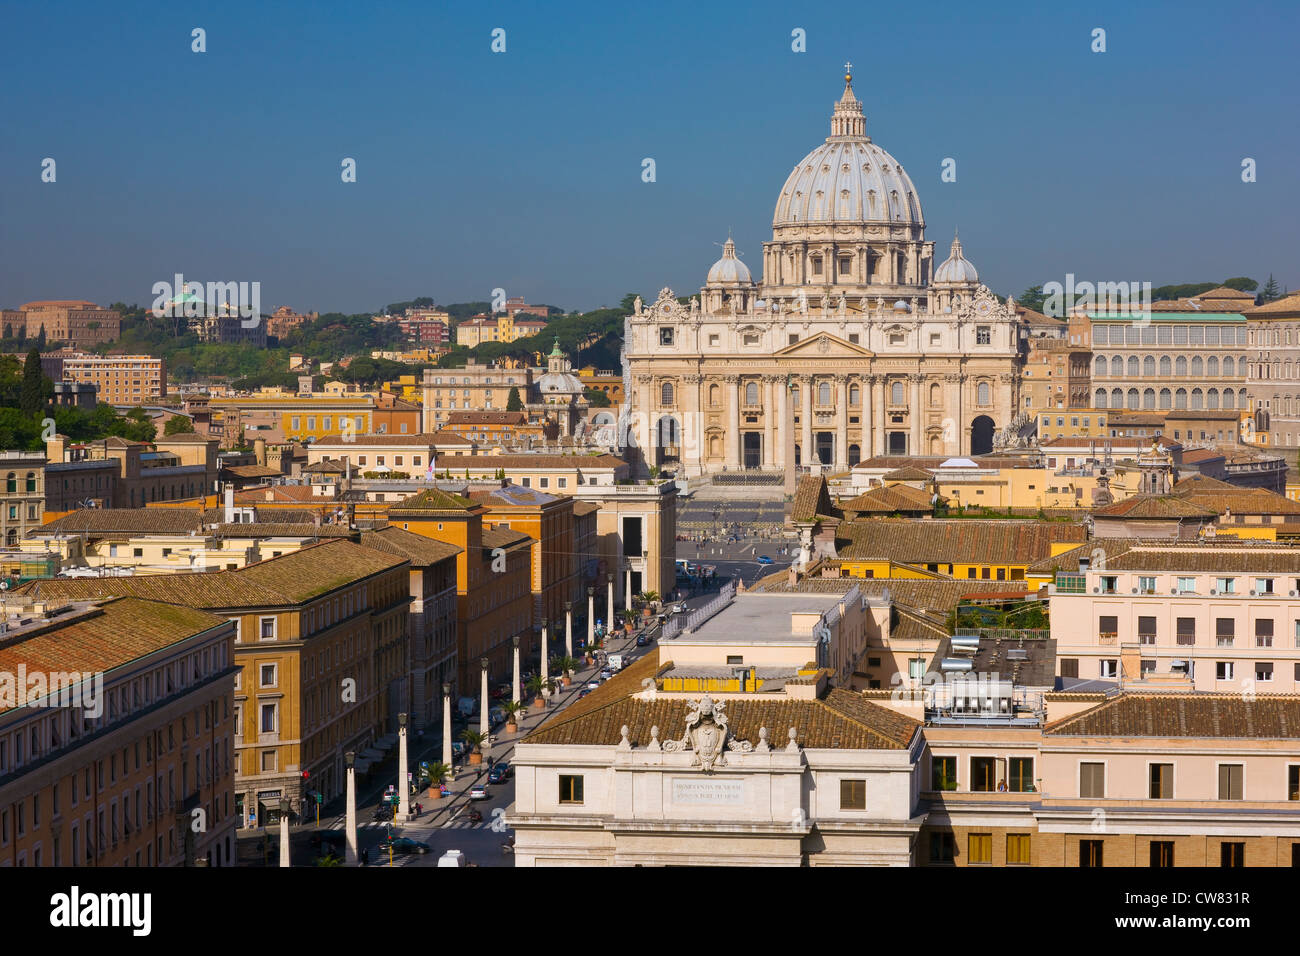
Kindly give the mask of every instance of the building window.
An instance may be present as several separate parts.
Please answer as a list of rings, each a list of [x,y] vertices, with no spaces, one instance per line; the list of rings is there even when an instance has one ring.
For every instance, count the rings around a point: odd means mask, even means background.
[[[1030,856],[1030,834],[1007,834],[1006,853],[1006,865],[1029,865],[1031,861]]]
[[[951,831],[935,831],[930,833],[929,839],[930,845],[930,863],[952,863],[955,855],[955,845],[954,836]]]
[[[1239,801],[1243,799],[1243,782],[1244,766],[1240,764],[1220,764],[1218,768],[1218,800],[1235,800]]]
[[[991,386],[986,382],[980,382],[977,387],[977,404],[981,406],[988,406],[991,402]]]
[[[988,864],[992,863],[991,856],[992,835],[988,833],[971,833],[968,838],[968,858],[967,863],[971,865],[978,864]]]
[[[1165,763],[1152,763],[1149,767],[1149,799],[1173,799],[1173,764]]]
[[[970,788],[972,792],[994,792],[997,786],[996,771],[996,757],[971,757],[971,775]]]
[[[277,728],[277,708],[275,704],[271,703],[261,704],[261,733],[275,733]]]
[[[1080,774],[1079,795],[1081,799],[1105,799],[1105,764],[1100,762],[1083,762],[1079,764]]]
[[[1156,617],[1152,616],[1138,616],[1138,640],[1139,644],[1154,645],[1157,639],[1157,634]]]
[[[1155,868],[1170,868],[1174,866],[1174,843],[1170,841],[1151,841],[1150,848],[1150,867]]]
[[[1216,646],[1221,647],[1232,647],[1235,639],[1235,621],[1231,618],[1216,618]]]
[[[583,775],[559,775],[559,804],[583,804]]]
[[[275,687],[277,682],[276,675],[276,664],[264,664],[260,666],[260,687]]]
[[[1274,629],[1274,621],[1271,619],[1257,619],[1255,622],[1255,638],[1257,647],[1271,647],[1273,643]]]
[[[1288,770],[1287,799],[1290,801],[1300,801],[1300,765],[1289,765]]]
[[[1216,680],[1221,681],[1233,681],[1234,669],[1233,662],[1229,661],[1216,662]]]
[[[1034,758],[1022,757],[1011,757],[1008,761],[1008,771],[1009,777],[1007,786],[1009,791],[1016,792],[1031,792],[1035,791],[1034,782]]]
[[[1103,840],[1080,840],[1079,866],[1086,868],[1099,868],[1103,866]]]
[[[1257,682],[1265,683],[1272,682],[1273,678],[1273,668],[1274,666],[1272,662],[1257,662],[1255,665],[1255,678]]]
[[[1244,856],[1245,842],[1221,842],[1221,866],[1235,868],[1244,866]]]
[[[866,779],[841,779],[840,786],[841,810],[866,810]]]
[[[661,346],[672,346],[674,343],[674,330],[670,327],[660,327],[659,332],[659,340]]]
[[[1178,617],[1176,620],[1176,642],[1178,645],[1189,646],[1195,645],[1196,639],[1195,628],[1196,620],[1192,617]]]
[[[931,760],[932,766],[932,784],[931,789],[937,791],[955,791],[958,785],[957,776],[957,758],[953,756],[932,756]]]
[[[1099,662],[1099,677],[1102,679],[1115,679],[1117,676],[1117,659],[1101,659]]]
[[[672,406],[674,403],[674,388],[672,382],[664,382],[661,386],[661,405],[666,406]]]
[[[270,641],[276,639],[276,617],[261,617],[259,623],[259,640]]]
[[[978,326],[976,330],[976,345],[991,345],[991,331],[989,326]]]

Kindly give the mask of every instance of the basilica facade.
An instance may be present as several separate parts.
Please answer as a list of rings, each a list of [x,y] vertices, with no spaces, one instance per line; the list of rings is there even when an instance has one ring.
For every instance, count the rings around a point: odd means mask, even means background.
[[[625,325],[625,441],[630,458],[690,475],[753,469],[779,471],[816,464],[840,470],[874,455],[967,455],[991,451],[994,433],[1009,424],[1019,405],[1020,328],[1014,307],[990,294],[954,237],[948,258],[936,267],[915,186],[900,164],[866,134],[864,112],[846,72],[844,94],[834,106],[829,137],[795,166],[777,198],[771,241],[764,243],[762,280],[755,282],[729,237],[699,296],[684,304],[667,288],[650,304],[639,301]]]

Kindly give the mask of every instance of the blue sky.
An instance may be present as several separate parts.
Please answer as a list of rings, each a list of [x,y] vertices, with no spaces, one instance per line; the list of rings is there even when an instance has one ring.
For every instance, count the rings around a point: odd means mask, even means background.
[[[845,59],[851,60],[870,135],[901,162],[918,188],[930,237],[944,257],[955,225],[984,282],[1003,294],[1052,279],[1192,282],[1243,274],[1300,288],[1296,28],[1300,19],[1292,3],[1048,4],[847,4],[800,9],[790,3],[517,4],[363,3],[273,4],[11,4],[0,20],[6,79],[0,90],[0,306],[53,297],[150,303],[152,284],[180,272],[193,281],[261,281],[263,306],[359,312],[422,294],[447,302],[489,298],[493,288],[573,309],[615,304],[624,292],[697,291],[729,228],[757,277],[777,193],[794,164],[825,138]],[[340,182],[343,157],[357,160],[357,183]],[[43,158],[57,161],[57,183],[40,182]],[[206,29],[207,53],[190,52],[194,27]],[[944,157],[957,160],[957,182],[939,180]],[[1105,28],[1107,53],[1090,50],[1093,28]],[[1257,182],[1240,181],[1245,156],[1257,162]],[[790,50],[794,28],[806,30],[807,52]],[[506,30],[506,53],[489,49],[496,27]],[[657,182],[641,182],[645,157],[656,162]]]

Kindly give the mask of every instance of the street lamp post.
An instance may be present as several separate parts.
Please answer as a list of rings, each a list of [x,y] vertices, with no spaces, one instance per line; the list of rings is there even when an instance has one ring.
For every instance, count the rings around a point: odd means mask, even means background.
[[[572,601],[564,601],[565,615],[566,651],[568,656],[573,657],[572,628]]]
[[[606,624],[607,630],[612,631],[614,626],[614,616],[615,612],[614,601],[614,577],[613,573],[607,573],[607,593],[606,616]]]
[[[356,806],[355,771],[355,752],[349,750],[344,756],[346,771],[346,786],[345,861],[347,866],[356,866],[358,861]]]
[[[632,566],[630,561],[626,564],[625,571],[625,583],[624,606],[625,611],[632,609]]]
[[[513,652],[513,671],[512,692],[511,696],[512,702],[516,705],[520,705],[520,637],[517,635],[512,638]]]
[[[486,747],[489,730],[488,675],[489,661],[487,657],[480,658],[481,676],[480,732],[483,736],[483,746]]]
[[[454,765],[452,753],[452,736],[450,683],[444,682],[442,686],[443,696],[443,727],[442,732],[443,754],[442,761],[448,768],[447,777],[448,781],[454,781]]]
[[[398,716],[399,730],[399,745],[398,788],[399,800],[397,818],[399,822],[406,822],[409,815],[409,792],[410,788],[407,779],[408,754],[407,745],[408,740],[407,735],[408,714],[400,712]]]
[[[548,667],[549,669],[548,648],[548,622],[544,621],[542,625],[541,642],[540,669],[540,676],[542,684],[542,693],[544,698],[549,696],[545,686],[549,678]]]
[[[281,799],[280,804],[281,815],[280,820],[280,856],[279,867],[286,868],[290,867],[290,848],[289,819],[291,808],[291,801],[286,797]]]

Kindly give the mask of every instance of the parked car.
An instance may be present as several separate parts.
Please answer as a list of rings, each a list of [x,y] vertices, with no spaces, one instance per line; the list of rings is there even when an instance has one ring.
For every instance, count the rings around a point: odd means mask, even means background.
[[[635,644],[638,647],[648,646],[649,640],[645,634],[640,634],[636,637]]]
[[[485,800],[490,798],[485,784],[476,784],[471,787],[468,795],[470,800]]]
[[[774,563],[773,559],[767,555],[760,555],[757,560],[757,563],[761,565],[770,565]]]
[[[491,784],[500,784],[505,782],[512,774],[513,770],[509,763],[504,761],[494,765],[488,775],[488,782]]]
[[[378,851],[382,854],[392,853],[396,855],[409,853],[424,854],[430,852],[431,848],[428,844],[405,837],[397,837],[390,840],[385,840],[378,845]]]
[[[600,685],[600,680],[590,680],[586,686],[586,690],[590,691],[598,689]]]
[[[463,741],[453,741],[451,747],[453,759],[459,758],[465,755],[468,749],[468,745]]]
[[[394,807],[385,802],[381,802],[375,809],[374,816],[374,820],[378,822],[386,822],[391,820],[395,817]]]
[[[611,679],[613,675],[613,669],[606,667],[599,672],[599,676],[602,681],[605,681]]]
[[[581,699],[590,694],[592,691],[590,687],[585,687],[580,691],[578,695],[578,699]]]
[[[505,713],[500,707],[492,707],[489,711],[489,716],[490,726],[496,726],[505,721]]]

